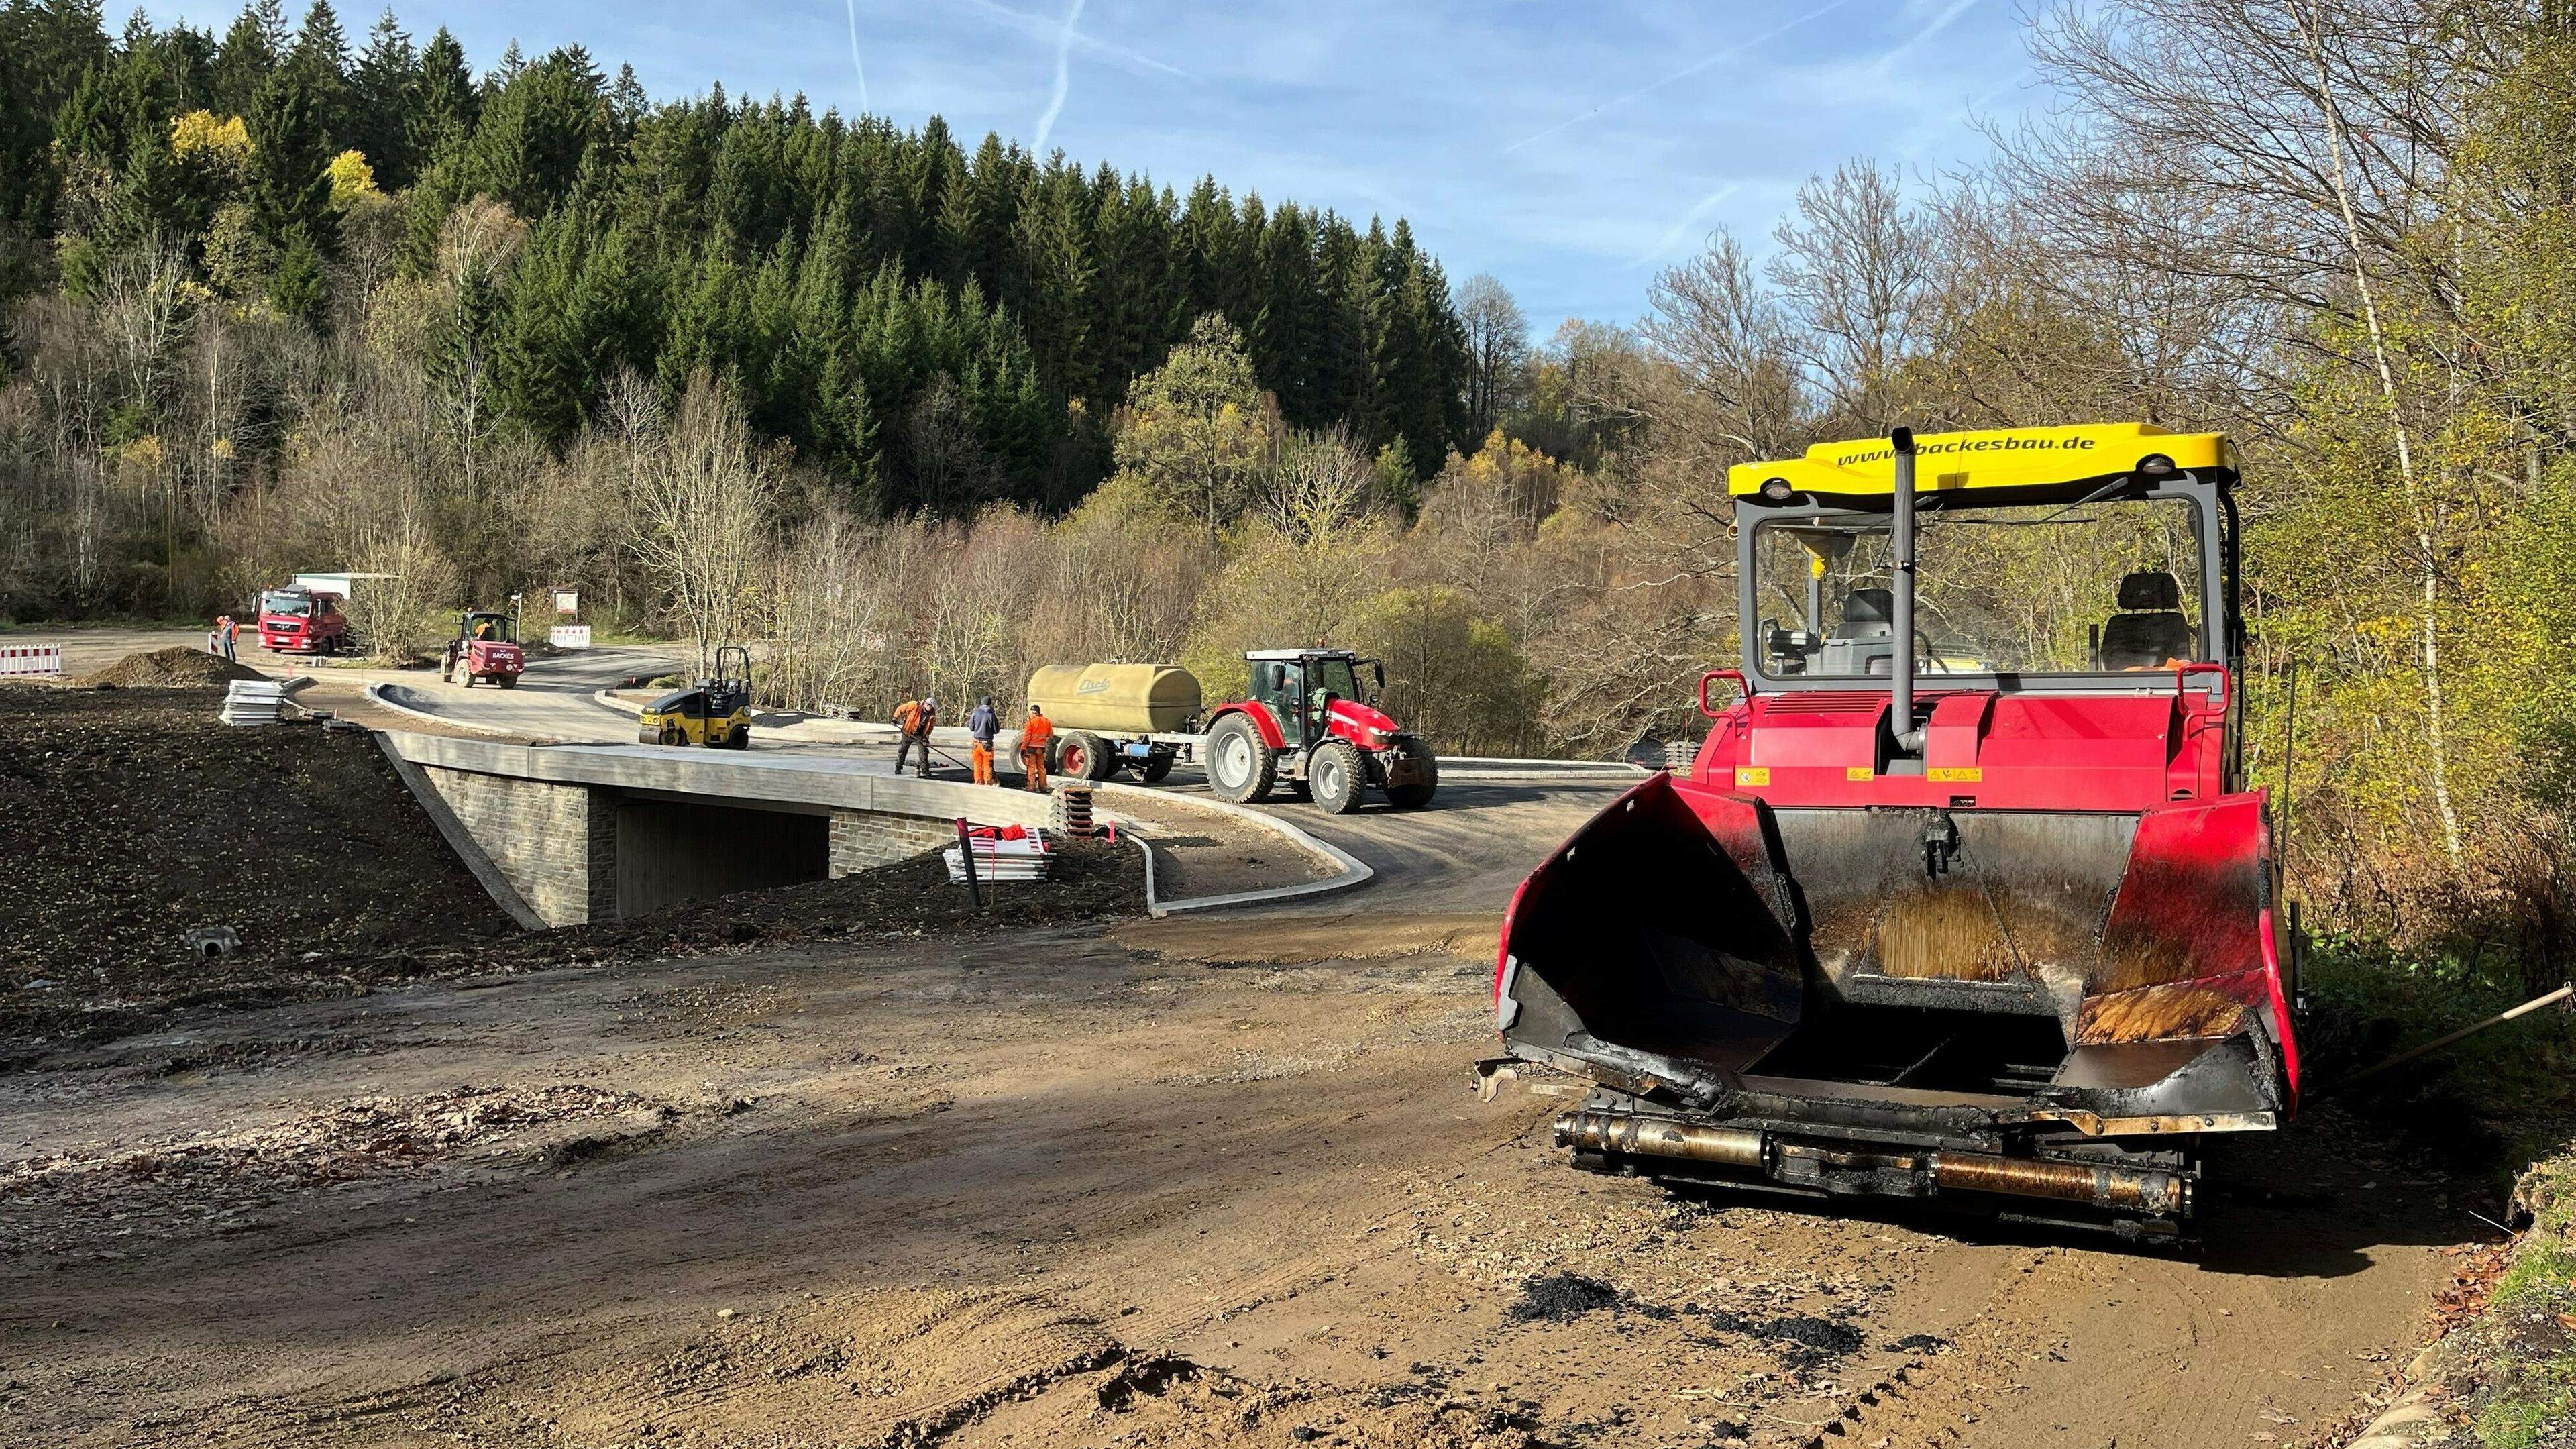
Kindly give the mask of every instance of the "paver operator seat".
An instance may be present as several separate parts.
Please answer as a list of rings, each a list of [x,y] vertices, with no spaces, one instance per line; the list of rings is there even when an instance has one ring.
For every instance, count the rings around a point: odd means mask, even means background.
[[[2196,657],[2196,640],[2187,616],[2180,609],[2180,590],[2175,574],[2163,571],[2141,571],[2124,574],[2117,589],[2118,612],[2104,623],[2100,636],[2099,667],[2110,670],[2156,669]]]
[[[1843,602],[1843,620],[1824,641],[1816,671],[1830,675],[1889,675],[1893,668],[1893,593],[1887,588],[1869,587],[1850,590]]]

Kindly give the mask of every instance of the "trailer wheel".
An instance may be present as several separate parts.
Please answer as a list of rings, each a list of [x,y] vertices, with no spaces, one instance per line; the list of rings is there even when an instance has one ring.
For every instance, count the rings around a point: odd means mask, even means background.
[[[1222,799],[1235,803],[1252,803],[1268,799],[1276,779],[1277,757],[1248,718],[1241,714],[1229,714],[1210,733],[1206,753],[1206,769],[1212,792]]]
[[[1070,731],[1063,736],[1057,747],[1057,772],[1067,777],[1087,781],[1098,781],[1106,778],[1113,766],[1108,750],[1099,736],[1087,731]]]
[[[1366,786],[1365,768],[1356,747],[1344,740],[1332,740],[1319,747],[1309,759],[1307,777],[1315,804],[1327,812],[1338,816],[1353,813],[1359,809]]]
[[[1394,808],[1408,810],[1421,808],[1430,802],[1436,790],[1438,771],[1437,759],[1426,745],[1418,740],[1407,738],[1398,741],[1396,747],[1410,759],[1419,758],[1425,777],[1418,782],[1398,786],[1390,785],[1387,792],[1390,805]]]
[[[1169,775],[1174,765],[1174,753],[1166,749],[1158,749],[1142,761],[1133,764],[1131,768],[1140,782],[1149,785],[1159,783]]]

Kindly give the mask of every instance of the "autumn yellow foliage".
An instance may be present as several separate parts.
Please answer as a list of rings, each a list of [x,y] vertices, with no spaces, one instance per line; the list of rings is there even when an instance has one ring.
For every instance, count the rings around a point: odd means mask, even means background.
[[[203,109],[177,116],[172,123],[172,150],[182,160],[195,160],[221,166],[235,166],[247,160],[253,149],[241,117],[218,117]]]

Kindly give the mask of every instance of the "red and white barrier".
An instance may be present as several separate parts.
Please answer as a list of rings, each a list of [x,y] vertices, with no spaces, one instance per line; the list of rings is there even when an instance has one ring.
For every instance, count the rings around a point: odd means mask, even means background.
[[[587,649],[592,647],[590,625],[560,625],[550,628],[550,643],[558,649]]]
[[[0,645],[0,677],[15,677],[60,676],[63,671],[61,646],[57,644],[37,645]]]

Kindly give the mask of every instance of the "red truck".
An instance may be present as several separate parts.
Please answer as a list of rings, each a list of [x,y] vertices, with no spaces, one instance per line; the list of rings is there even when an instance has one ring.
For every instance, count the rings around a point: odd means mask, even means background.
[[[337,654],[349,645],[349,627],[341,609],[341,595],[295,586],[265,591],[260,600],[257,624],[259,643],[272,652],[295,654]]]

